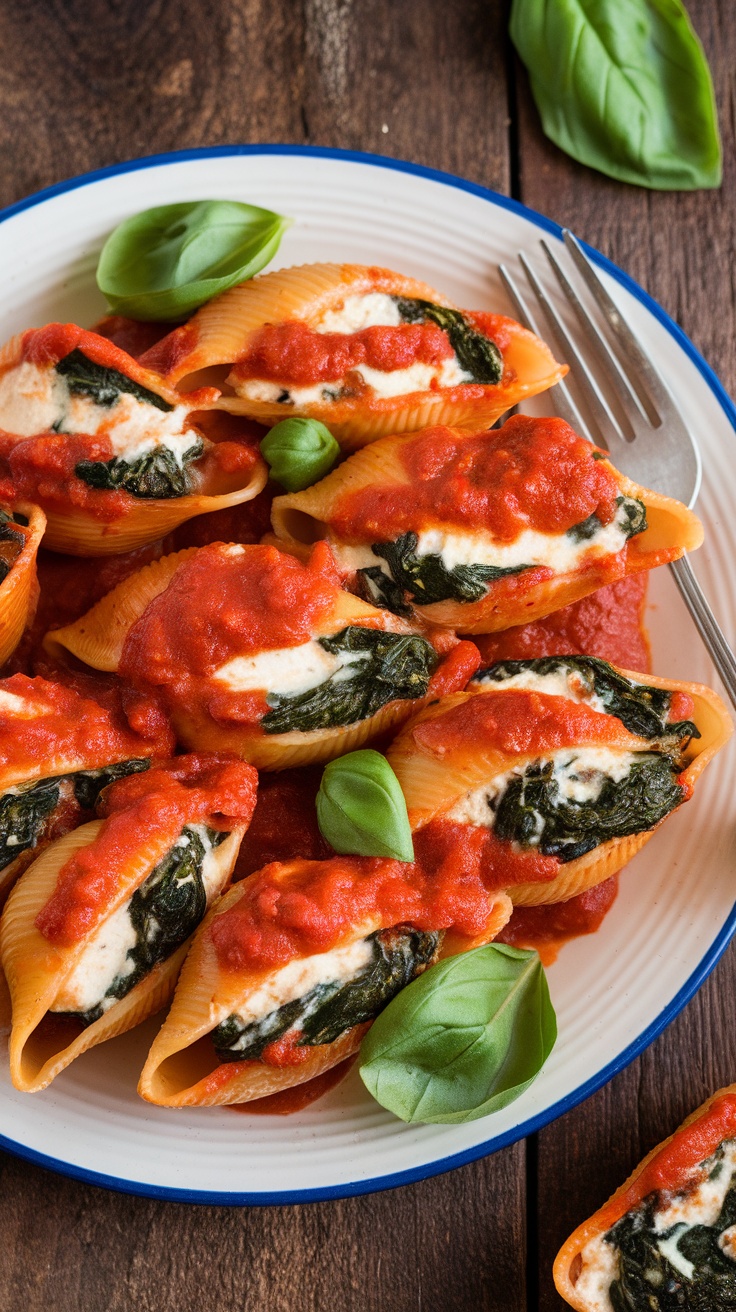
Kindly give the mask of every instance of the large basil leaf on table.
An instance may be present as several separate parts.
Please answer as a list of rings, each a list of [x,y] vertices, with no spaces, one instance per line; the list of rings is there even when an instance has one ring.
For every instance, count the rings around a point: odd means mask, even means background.
[[[511,38],[528,70],[535,99],[546,135],[572,158],[622,181],[656,189],[673,190],[718,187],[721,181],[721,152],[714,95],[708,64],[681,0],[513,0],[510,25]]]
[[[544,971],[537,953],[501,944],[490,944],[438,963],[405,988],[378,1017],[361,1046],[359,1074],[375,1100],[406,1122],[447,1124],[467,1122],[501,1109],[521,1095],[538,1074],[557,1040],[557,1026]]]

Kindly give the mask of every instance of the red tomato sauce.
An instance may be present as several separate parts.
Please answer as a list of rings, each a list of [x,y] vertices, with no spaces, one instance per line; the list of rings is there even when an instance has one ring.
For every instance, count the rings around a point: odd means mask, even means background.
[[[336,856],[324,861],[302,861],[268,865],[245,883],[242,899],[213,921],[209,930],[222,970],[234,972],[271,970],[297,957],[327,951],[363,925],[378,922],[389,926],[407,922],[425,931],[452,927],[467,937],[477,937],[488,923],[493,911],[493,899],[476,869],[469,869],[459,881],[455,871],[438,870],[430,876],[420,866],[389,859]]]
[[[386,372],[407,368],[416,363],[439,367],[443,360],[454,356],[447,334],[433,323],[372,326],[351,334],[314,332],[304,321],[293,320],[274,324],[266,324],[254,334],[245,353],[234,366],[233,377],[242,380],[254,378],[287,384],[306,385],[341,381],[360,365]]]
[[[334,851],[322,836],[317,823],[315,801],[324,766],[317,766],[287,770],[274,774],[265,773],[261,776],[255,809],[250,825],[241,845],[233,876],[234,882],[242,879],[272,862],[285,862],[291,860],[321,860],[334,855]]]
[[[49,433],[19,439],[0,432],[0,498],[7,498],[13,495],[31,500],[49,510],[80,510],[103,522],[112,522],[126,514],[136,500],[126,491],[93,488],[74,473],[77,463],[87,460],[105,462],[114,456],[112,445],[106,437]]]
[[[0,772],[11,771],[19,778],[38,777],[38,763],[48,759],[50,775],[56,771],[55,761],[60,755],[79,762],[78,768],[95,768],[115,761],[161,754],[167,750],[169,741],[168,731],[140,737],[118,722],[107,709],[71,689],[40,678],[29,678],[22,674],[16,674],[1,681],[0,686],[3,692],[19,697],[39,708],[39,713],[29,717],[22,717],[0,703]]]
[[[129,354],[106,337],[71,323],[52,323],[38,329],[31,329],[23,334],[21,348],[21,359],[39,365],[50,364],[54,365],[75,349],[81,350],[88,359],[101,366],[114,369],[146,385],[148,381],[146,374]]]
[[[583,703],[576,703],[565,698],[523,689],[500,690],[473,695],[439,715],[415,726],[411,734],[420,749],[440,757],[471,750],[481,744],[512,756],[538,755],[581,744],[616,745],[635,749],[642,741],[627,731],[617,717],[596,711]]]
[[[723,1141],[736,1137],[736,1093],[726,1093],[712,1099],[706,1109],[689,1124],[677,1131],[672,1138],[658,1149],[630,1185],[615,1195],[595,1216],[596,1230],[606,1231],[621,1217],[636,1207],[651,1193],[662,1190],[674,1191],[686,1184],[689,1173],[712,1155]]]
[[[332,530],[344,541],[361,542],[393,539],[402,533],[440,524],[490,533],[498,542],[511,543],[527,528],[559,535],[596,512],[605,524],[613,518],[619,487],[606,462],[594,458],[595,450],[560,419],[517,415],[508,420],[501,429],[472,434],[444,427],[429,428],[401,445],[400,456],[409,482],[390,486],[369,485],[344,494],[330,518]]]
[[[144,322],[117,315],[109,315],[100,320],[94,327],[93,332],[105,338],[134,359],[138,359],[174,329],[175,325],[162,322]]]
[[[259,720],[267,709],[264,693],[231,693],[223,683],[220,691],[211,680],[212,673],[232,658],[266,650],[292,647],[306,642],[330,613],[338,595],[331,555],[325,546],[318,543],[307,566],[272,547],[258,545],[236,550],[213,543],[182,563],[165,592],[156,597],[127,635],[119,668],[121,675],[135,683],[162,688],[166,700],[196,702],[215,718],[250,722]]]
[[[187,824],[205,823],[224,832],[248,822],[255,804],[257,773],[242,761],[211,755],[178,757],[141,775],[132,775],[111,785],[105,792],[100,809],[106,820],[95,841],[75,853],[59,871],[56,888],[34,922],[39,931],[53,944],[65,947],[76,942],[97,925],[116,892],[127,866],[145,851],[150,860],[146,874],[168,852]]]
[[[646,673],[651,670],[650,648],[644,624],[648,573],[640,572],[605,586],[590,595],[539,620],[497,633],[474,636],[473,640],[480,650],[483,666],[509,659],[529,659],[550,655],[585,654],[596,656],[623,668]]]
[[[357,1053],[312,1079],[300,1084],[243,1104],[232,1105],[229,1109],[240,1113],[280,1115],[288,1115],[302,1110],[332,1090],[345,1079],[357,1059]]]
[[[515,907],[510,920],[497,936],[497,941],[519,947],[537,949],[545,966],[553,963],[563,945],[574,938],[596,932],[615,900],[618,892],[618,875],[614,875],[596,886],[564,902],[530,907]]]
[[[516,849],[514,845],[497,837],[493,829],[457,823],[440,817],[432,820],[414,834],[415,859],[431,879],[461,889],[469,882],[472,886],[478,879],[486,890],[500,890],[520,883],[551,882],[559,875],[561,864],[557,857],[543,855],[536,848]]]

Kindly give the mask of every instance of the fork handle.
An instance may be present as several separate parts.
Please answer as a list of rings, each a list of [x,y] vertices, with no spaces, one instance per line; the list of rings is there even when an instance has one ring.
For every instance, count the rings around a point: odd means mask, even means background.
[[[736,659],[698,582],[687,557],[683,557],[670,563],[670,568],[681,595],[723,682],[733,705],[736,709]]]

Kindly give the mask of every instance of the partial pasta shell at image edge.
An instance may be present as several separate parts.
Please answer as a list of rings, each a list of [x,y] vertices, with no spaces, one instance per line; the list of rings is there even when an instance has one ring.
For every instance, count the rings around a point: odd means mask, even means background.
[[[482,744],[456,760],[419,750],[412,735],[415,727],[474,697],[494,694],[479,688],[465,693],[456,693],[421,711],[405,726],[387,751],[387,757],[398,778],[405,796],[411,827],[416,830],[435,818],[439,818],[467,793],[523,761],[535,759],[537,752],[525,757],[506,756],[496,749],[483,750]],[[582,857],[561,865],[559,875],[552,881],[512,885],[508,890],[514,905],[532,906],[565,901],[601,883],[628,863],[656,832],[656,828],[638,834],[609,840]],[[727,708],[719,695],[704,685],[644,675],[622,669],[618,672],[635,682],[691,695],[695,704],[694,720],[701,733],[701,738],[692,740],[687,751],[688,764],[683,772],[684,784],[693,786],[708,764],[731,736],[733,727]]]
[[[85,937],[70,947],[56,947],[35,928],[35,919],[54,891],[60,869],[78,850],[94,841],[104,822],[96,820],[64,836],[45,850],[21,878],[9,897],[0,924],[0,960],[11,998],[12,1024],[9,1045],[11,1079],[17,1090],[35,1093],[47,1087],[63,1069],[88,1049],[129,1030],[165,1005],[173,992],[178,973],[189,946],[189,939],[167,959],[161,962],[124,997],[67,1043],[53,1034],[35,1033],[62,986],[84,951]],[[108,913],[126,901],[149,874],[152,866],[147,852],[140,855]],[[231,844],[229,879],[245,829],[241,827],[232,831],[220,846],[224,854],[226,844]]]
[[[38,588],[36,563],[39,546],[43,537],[47,522],[44,512],[36,505],[23,501],[13,502],[13,509],[24,515],[28,520],[28,535],[20,552],[0,586],[0,666],[7,661],[17,646],[25,629],[33,620],[38,599]]]

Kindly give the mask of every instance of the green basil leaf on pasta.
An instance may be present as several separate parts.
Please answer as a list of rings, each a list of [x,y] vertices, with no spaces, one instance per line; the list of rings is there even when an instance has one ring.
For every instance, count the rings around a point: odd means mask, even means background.
[[[97,282],[112,312],[140,320],[171,321],[181,319],[206,302],[236,284],[252,278],[272,259],[291,220],[262,208],[238,202],[211,200],[179,203],[151,208],[123,221],[108,238],[99,257]]]
[[[690,190],[721,185],[721,150],[714,94],[708,64],[682,0],[513,0],[509,33],[529,72],[532,90],[546,135],[574,159],[622,181],[661,190]]]
[[[360,1047],[360,1076],[375,1100],[406,1122],[446,1124],[467,1122],[497,1111],[519,1097],[535,1079],[556,1042],[557,1025],[542,964],[537,953],[494,943],[437,963],[406,987],[377,1018]]]
[[[326,426],[318,421],[307,418],[291,418],[282,421],[274,426],[260,443],[260,450],[270,469],[272,478],[283,486],[289,492],[297,492],[306,489],[324,477],[332,467],[340,454],[340,447]]]
[[[316,801],[318,825],[323,836],[338,853],[351,855],[392,857],[404,861],[412,861],[414,857],[413,843],[404,796],[397,778],[387,759],[375,750],[366,749],[350,753],[328,764],[324,770]]]

